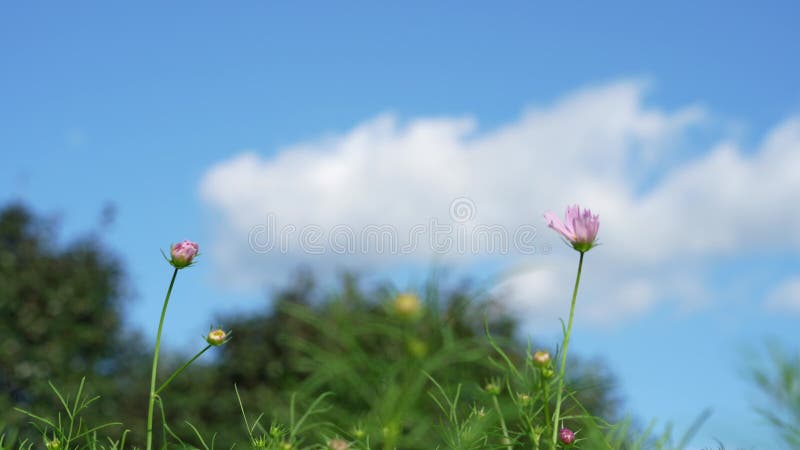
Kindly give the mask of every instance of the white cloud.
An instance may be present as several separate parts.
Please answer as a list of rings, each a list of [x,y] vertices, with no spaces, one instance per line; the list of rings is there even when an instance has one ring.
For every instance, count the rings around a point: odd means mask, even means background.
[[[800,314],[800,277],[795,277],[784,281],[773,289],[767,296],[766,306],[770,310],[777,312],[787,312],[795,314]]]
[[[297,232],[286,252],[255,253],[247,241],[255,227],[265,224],[272,213],[278,229],[289,224],[301,228],[312,223],[326,234],[342,223],[359,232],[371,224],[392,226],[404,242],[417,224],[450,223],[449,208],[454,198],[466,197],[476,206],[474,221],[465,223],[464,232],[472,238],[475,224],[496,224],[513,231],[524,223],[538,226],[537,246],[552,243],[556,253],[550,257],[513,254],[501,259],[508,267],[527,260],[547,261],[548,269],[514,276],[501,286],[520,308],[546,316],[562,313],[571,291],[575,259],[542,224],[541,213],[576,201],[601,213],[600,237],[604,245],[587,256],[585,315],[597,324],[607,324],[644,313],[664,298],[688,298],[686,292],[704,292],[700,273],[687,268],[698,258],[787,245],[800,247],[800,222],[800,210],[786,206],[800,203],[800,119],[789,120],[776,127],[756,150],[747,154],[721,136],[720,143],[690,160],[671,167],[644,194],[636,183],[670,156],[691,127],[707,119],[704,110],[694,104],[671,112],[644,105],[645,84],[633,80],[579,90],[550,105],[529,109],[516,120],[495,129],[478,132],[475,118],[421,118],[402,123],[389,114],[364,122],[345,133],[280,149],[270,158],[246,151],[210,168],[200,184],[204,201],[220,215],[219,239],[212,253],[224,278],[243,289],[285,279],[286,272],[301,262],[328,272],[340,267],[379,271],[428,263],[434,258],[454,265],[485,259],[486,255],[441,254],[422,244],[415,252],[393,255],[367,253],[308,255],[296,244]],[[788,230],[777,240],[774,230]]]
[[[569,284],[568,276],[558,271],[555,265],[539,265],[516,270],[501,279],[493,289],[493,293],[507,300],[507,306],[514,315],[533,318],[551,318],[555,315],[563,314],[568,305],[559,305],[558,300],[564,300],[563,288]]]

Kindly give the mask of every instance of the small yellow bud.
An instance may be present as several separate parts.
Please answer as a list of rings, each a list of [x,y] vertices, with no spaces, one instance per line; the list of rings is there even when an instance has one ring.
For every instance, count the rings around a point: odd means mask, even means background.
[[[519,393],[518,396],[519,403],[523,406],[527,406],[531,404],[532,400],[532,398],[529,394],[523,393]]]
[[[285,430],[279,425],[274,424],[270,426],[270,428],[269,433],[270,437],[277,440],[279,438],[284,434],[285,434]]]
[[[407,319],[415,318],[420,314],[422,307],[420,300],[414,293],[402,293],[395,298],[393,305],[394,313],[400,317]]]
[[[348,442],[342,439],[333,439],[328,442],[328,446],[330,450],[347,450],[351,447],[350,446]]]
[[[409,353],[413,356],[417,358],[422,358],[426,356],[428,352],[428,346],[426,342],[420,339],[412,338],[407,343],[407,349]]]
[[[61,445],[59,440],[56,437],[52,440],[47,440],[45,437],[45,447],[49,450],[57,450],[61,449]]]
[[[550,355],[548,352],[539,350],[532,355],[532,359],[535,364],[540,367],[546,367],[550,362]]]
[[[542,371],[542,375],[545,379],[549,379],[553,377],[555,374],[554,370],[551,368],[544,368]]]
[[[391,439],[397,437],[399,434],[398,424],[390,423],[382,428],[382,433],[384,437],[384,438]]]
[[[292,450],[293,448],[292,444],[288,442],[284,442],[280,444],[280,449],[283,450]]]
[[[270,442],[269,438],[266,436],[261,436],[257,438],[252,438],[251,443],[252,447],[256,448],[257,449],[264,449],[268,447]]]
[[[219,346],[225,343],[228,339],[228,334],[221,329],[214,329],[209,332],[206,338],[207,343],[213,346]]]
[[[497,383],[493,381],[488,383],[487,383],[484,389],[489,395],[491,395],[495,396],[500,394],[501,390],[501,386]]]

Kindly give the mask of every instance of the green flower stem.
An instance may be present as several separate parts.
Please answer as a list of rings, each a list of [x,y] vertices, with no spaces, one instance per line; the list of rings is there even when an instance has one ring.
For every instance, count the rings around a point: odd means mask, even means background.
[[[193,357],[185,363],[170,376],[155,392],[155,394],[158,394],[164,389],[184,370],[209,349],[213,346],[209,343],[206,347],[199,352]]]
[[[551,445],[552,449],[557,448],[557,440],[561,406],[564,387],[564,381],[568,346],[573,322],[576,301],[581,274],[583,261],[585,252],[581,251],[575,284],[571,304],[570,312],[567,329],[564,338],[562,349],[561,362],[558,379],[559,384],[557,394],[556,406],[554,416],[553,428]]]
[[[544,400],[543,405],[545,413],[545,430],[549,429],[550,425],[551,416],[549,411],[550,407],[549,401],[550,397],[549,390],[549,381],[542,376],[540,376],[540,380],[542,385],[542,389],[544,396]],[[540,370],[540,375],[542,373]]]
[[[503,435],[504,436],[504,440],[503,444],[505,444],[509,450],[513,449],[510,444],[510,439],[508,433],[507,427],[496,395],[492,396],[494,406],[499,418]]]
[[[163,325],[168,304],[177,274],[179,269],[175,267],[163,305],[159,323],[155,345],[151,376],[150,392],[148,406],[147,431],[146,450],[152,450],[152,430],[154,407],[154,403],[156,396],[156,392],[155,388],[158,359]]]

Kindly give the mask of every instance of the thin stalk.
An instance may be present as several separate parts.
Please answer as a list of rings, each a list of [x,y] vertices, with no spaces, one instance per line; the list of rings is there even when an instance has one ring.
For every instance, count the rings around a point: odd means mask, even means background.
[[[154,406],[156,395],[155,385],[160,344],[165,316],[168,304],[177,274],[179,269],[175,267],[163,305],[160,318],[155,345],[151,376],[150,390],[148,406],[147,431],[146,450],[152,450],[152,429]]]
[[[556,408],[554,414],[553,430],[551,444],[552,449],[557,448],[558,427],[564,387],[564,380],[568,346],[572,328],[576,301],[581,274],[583,261],[585,252],[580,252],[580,257],[571,304],[568,324],[562,347],[561,364],[559,370],[559,384],[557,394]]]
[[[499,418],[503,435],[504,436],[504,440],[503,444],[505,444],[509,450],[512,450],[511,441],[509,437],[507,427],[497,398],[497,394],[492,396],[494,406]]]
[[[206,347],[185,363],[170,376],[154,393],[158,394],[164,389],[184,370],[209,349],[213,346],[209,343]]]
[[[545,414],[545,430],[549,429],[550,425],[551,416],[549,411],[550,407],[549,402],[549,381],[543,377],[540,377],[543,392],[544,396],[544,403],[543,403]]]

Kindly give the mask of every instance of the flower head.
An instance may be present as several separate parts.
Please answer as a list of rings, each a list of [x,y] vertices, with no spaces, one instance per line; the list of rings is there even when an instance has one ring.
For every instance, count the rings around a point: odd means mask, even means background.
[[[184,241],[177,243],[171,245],[170,250],[171,259],[169,261],[175,268],[180,269],[187,267],[192,264],[193,260],[198,253],[199,247],[197,243],[185,239]]]
[[[539,350],[534,353],[531,358],[536,365],[540,367],[544,367],[548,365],[551,359],[550,354],[546,351]]]
[[[230,334],[221,329],[212,329],[208,334],[205,339],[207,343],[213,346],[219,346],[227,342],[230,338]]]
[[[47,450],[60,450],[61,448],[61,444],[59,440],[55,436],[52,440],[48,440],[45,436],[44,442],[45,440],[45,446]]]
[[[494,380],[492,380],[485,385],[484,390],[486,393],[492,396],[496,396],[500,394],[502,388],[499,382]]]
[[[582,213],[578,205],[568,206],[565,215],[565,221],[563,222],[553,213],[548,211],[544,216],[548,226],[555,230],[571,243],[574,249],[582,253],[587,251],[596,245],[595,241],[599,228],[599,215],[592,215],[590,209],[584,209]]]
[[[416,338],[412,338],[407,341],[406,347],[409,353],[413,356],[417,358],[422,358],[427,355],[428,351],[428,347],[427,343],[423,340]]]
[[[351,447],[350,446],[348,442],[342,439],[336,438],[337,439],[333,439],[328,442],[328,448],[331,450],[347,450]]]
[[[561,428],[558,433],[558,438],[560,442],[566,445],[570,445],[574,443],[576,438],[575,433],[571,430],[567,428]]]
[[[414,293],[400,293],[394,300],[392,307],[396,315],[402,318],[411,319],[418,317],[422,309],[422,305],[420,299]]]

